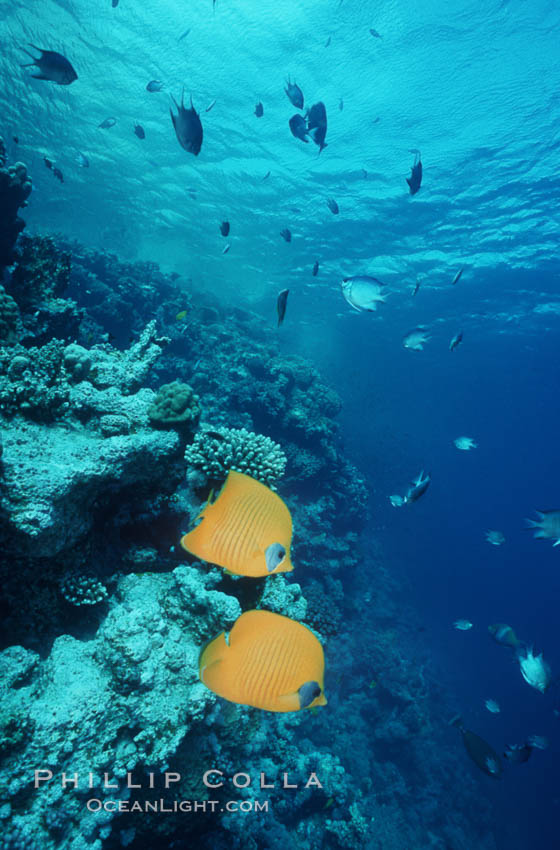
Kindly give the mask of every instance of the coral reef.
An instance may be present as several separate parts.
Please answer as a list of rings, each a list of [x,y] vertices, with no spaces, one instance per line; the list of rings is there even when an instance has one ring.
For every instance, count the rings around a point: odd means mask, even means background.
[[[0,207],[2,214],[0,229],[0,280],[5,267],[11,265],[15,260],[14,249],[17,238],[24,228],[26,223],[18,216],[18,210],[26,205],[27,200],[32,190],[32,184],[25,165],[19,162],[7,167],[7,159],[5,143],[0,136]]]
[[[164,429],[172,428],[187,436],[194,434],[201,415],[201,408],[198,396],[194,394],[191,387],[178,381],[161,386],[157,395],[148,411],[148,416],[153,427]]]
[[[70,277],[71,257],[69,253],[58,249],[53,239],[49,237],[34,237],[22,236],[17,247],[17,262],[10,281],[10,291],[24,312],[28,312],[42,304],[61,297],[68,285]]]
[[[272,487],[283,474],[286,466],[286,458],[280,446],[268,437],[242,429],[204,426],[196,435],[193,444],[186,449],[185,458],[189,469],[203,474],[207,482],[222,482],[230,469],[246,474]]]
[[[96,577],[80,575],[72,572],[64,575],[61,581],[60,586],[61,592],[66,601],[75,606],[92,605],[98,604],[106,599],[108,594],[106,588]]]
[[[18,304],[23,329],[10,301],[6,340],[0,348],[0,578],[2,585],[0,676],[0,847],[51,850],[116,850],[121,847],[292,848],[299,850],[386,850],[430,846],[434,834],[449,846],[496,850],[490,832],[490,810],[469,775],[454,784],[455,754],[446,752],[446,733],[434,719],[447,700],[417,647],[406,647],[394,623],[411,620],[394,603],[395,585],[370,535],[364,552],[359,537],[368,517],[365,480],[345,456],[336,422],[341,400],[305,359],[280,354],[258,315],[184,290],[150,263],[124,264],[109,254],[59,242],[29,240],[22,245],[19,270],[5,286]],[[328,715],[313,711],[279,716],[228,703],[204,687],[197,676],[202,644],[233,625],[241,612],[256,606],[304,621],[326,642]],[[293,573],[250,583],[197,563],[189,563],[178,545],[187,517],[198,514],[202,489],[220,484],[231,467],[275,486],[279,479],[294,519]],[[216,799],[224,811],[194,818],[133,815],[125,808],[156,796],[171,802]],[[225,811],[224,802],[231,799],[269,801],[267,816],[247,817]],[[225,787],[211,790],[202,784],[202,773],[213,766],[223,771]],[[87,811],[87,799],[121,803],[124,811]],[[196,429],[201,408],[212,413],[184,452],[184,435]],[[248,788],[232,788],[231,778],[240,769],[254,777]],[[51,770],[54,780],[33,788],[33,770]],[[164,771],[178,772],[180,779],[168,790],[161,786]],[[61,787],[60,773],[79,776],[78,788]],[[300,785],[295,793],[281,788],[284,771]],[[261,772],[276,782],[273,788],[258,788]],[[302,787],[313,771],[323,787]],[[444,794],[450,817],[436,804]],[[127,773],[143,788],[127,788]],[[104,788],[103,774],[116,785]]]
[[[4,288],[0,284],[0,346],[9,346],[14,344],[17,340],[17,330],[19,315],[18,307],[15,301],[5,292]]]

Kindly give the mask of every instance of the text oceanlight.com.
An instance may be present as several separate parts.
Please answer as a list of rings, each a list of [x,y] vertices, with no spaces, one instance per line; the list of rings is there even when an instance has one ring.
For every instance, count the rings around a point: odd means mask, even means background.
[[[244,813],[253,812],[269,812],[269,800],[231,800],[227,801],[205,800],[194,801],[190,800],[168,801],[163,799],[155,800],[136,801],[90,798],[86,804],[88,810],[95,813],[103,810],[108,812],[123,813],[186,813],[194,814],[199,813],[240,812]]]

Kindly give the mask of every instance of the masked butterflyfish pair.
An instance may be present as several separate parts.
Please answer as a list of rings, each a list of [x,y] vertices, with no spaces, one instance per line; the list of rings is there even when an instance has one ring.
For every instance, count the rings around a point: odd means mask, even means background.
[[[308,628],[290,618],[267,611],[251,610],[244,613],[237,619],[228,635],[223,632],[205,646],[199,658],[199,676],[202,682],[216,694],[232,702],[275,712],[291,712],[326,704],[324,693],[324,655],[320,642]]]
[[[289,509],[278,495],[260,482],[240,472],[230,470],[224,485],[215,501],[205,505],[195,520],[196,526],[180,540],[183,548],[196,557],[217,565],[234,574],[256,578],[293,570],[290,558],[290,548],[292,536],[292,520]]]

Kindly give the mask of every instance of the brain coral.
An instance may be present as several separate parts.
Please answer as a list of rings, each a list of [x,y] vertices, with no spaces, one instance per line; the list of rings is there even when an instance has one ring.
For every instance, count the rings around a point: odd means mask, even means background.
[[[209,479],[223,479],[230,469],[244,473],[271,487],[285,472],[286,457],[280,446],[268,437],[242,429],[231,429],[224,427],[211,428],[206,426],[196,434],[193,444],[186,449],[185,458],[189,466],[204,473]]]
[[[176,381],[161,387],[153,403],[148,410],[148,415],[152,426],[167,429],[174,428],[178,430],[194,433],[200,419],[201,409],[198,397],[189,385]]]

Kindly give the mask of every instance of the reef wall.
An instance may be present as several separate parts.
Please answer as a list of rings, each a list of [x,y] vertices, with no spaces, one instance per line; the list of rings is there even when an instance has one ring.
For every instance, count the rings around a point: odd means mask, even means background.
[[[346,458],[336,421],[341,399],[306,359],[279,354],[260,316],[195,294],[152,264],[121,264],[116,257],[46,237],[23,237],[7,264],[13,266],[0,296],[0,577],[3,588],[0,635],[0,850],[110,850],[118,847],[303,848],[493,848],[489,814],[470,779],[453,786],[454,759],[432,756],[442,735],[433,719],[433,686],[400,647],[391,600],[392,583],[370,534],[366,553],[359,542],[368,525],[365,479]],[[286,614],[311,626],[327,648],[327,708],[277,716],[220,700],[198,680],[199,647],[252,606]],[[240,581],[193,559],[177,546],[181,534],[231,466],[273,485],[289,505],[294,518],[293,575]],[[229,780],[236,770],[276,777],[285,772],[300,783],[316,771],[322,785],[287,794],[282,787],[235,789],[237,799],[268,799],[269,813],[249,818],[227,812],[202,815],[195,820],[87,810],[90,797],[134,803],[146,794],[126,786],[127,773],[144,785],[167,770],[182,774],[165,798],[203,800],[209,795],[200,778],[208,767],[219,767]],[[84,777],[77,788],[60,788],[61,773]],[[34,770],[51,771],[54,781],[34,788]],[[230,787],[211,792],[221,802],[233,796]],[[102,786],[105,771],[119,784],[117,789]],[[451,819],[439,811],[442,798],[453,812]],[[470,817],[476,799],[477,825]]]

